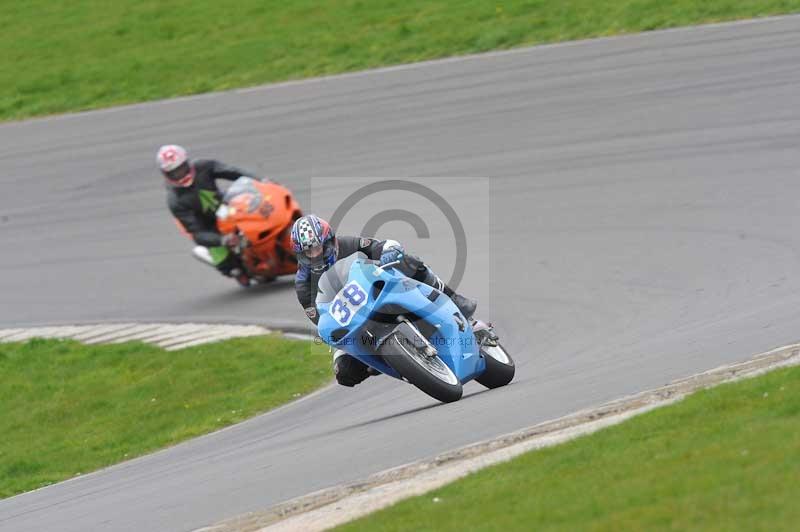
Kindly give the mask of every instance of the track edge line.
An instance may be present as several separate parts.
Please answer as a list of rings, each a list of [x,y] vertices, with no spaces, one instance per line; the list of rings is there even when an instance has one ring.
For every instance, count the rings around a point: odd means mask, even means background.
[[[755,355],[745,361],[722,366],[671,382],[663,386],[630,395],[517,431],[472,444],[425,459],[405,464],[373,474],[363,480],[322,489],[273,506],[264,511],[247,513],[195,531],[200,532],[270,532],[296,530],[310,531],[327,529],[363,516],[412,496],[430,491],[480,469],[509,460],[528,451],[559,444],[621,422],[648,411],[677,402],[693,392],[726,383],[754,377],[778,368],[800,365],[800,342]]]

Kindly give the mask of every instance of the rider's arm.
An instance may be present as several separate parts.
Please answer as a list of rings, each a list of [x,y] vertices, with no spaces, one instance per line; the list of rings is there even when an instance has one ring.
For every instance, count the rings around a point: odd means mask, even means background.
[[[300,265],[296,274],[295,281],[295,286],[297,297],[307,316],[315,325],[318,323],[319,317],[315,302],[317,289],[311,277],[311,273],[307,267]]]
[[[233,181],[237,179],[241,176],[248,176],[258,181],[265,183],[272,183],[279,184],[278,182],[266,176],[258,177],[254,174],[240,168],[228,165],[216,160],[210,160],[206,162],[211,164],[211,174],[214,179],[220,179]]]
[[[338,236],[339,241],[340,257],[343,257],[355,252],[359,252],[364,253],[370,260],[381,260],[383,254],[391,250],[396,250],[400,254],[404,253],[404,249],[401,243],[394,240],[379,240],[372,238],[348,236]]]
[[[229,165],[217,160],[202,160],[195,163],[197,165],[208,165],[209,175],[214,179],[220,179],[233,181],[242,176],[249,176],[254,177],[256,175],[245,170]]]
[[[195,214],[191,209],[181,205],[177,198],[171,196],[167,198],[170,211],[187,232],[191,234],[194,241],[199,245],[207,247],[213,247],[222,245],[221,240],[221,235],[216,231],[207,229],[204,225],[199,222]]]
[[[377,243],[377,255],[382,265],[393,264],[403,273],[408,276],[419,280],[427,267],[418,257],[408,253],[400,242],[388,239]]]
[[[393,241],[383,241],[372,238],[358,237],[339,237],[340,240],[345,239],[351,239],[352,241],[350,247],[365,254],[370,260],[380,260],[384,245],[385,242],[395,242]]]

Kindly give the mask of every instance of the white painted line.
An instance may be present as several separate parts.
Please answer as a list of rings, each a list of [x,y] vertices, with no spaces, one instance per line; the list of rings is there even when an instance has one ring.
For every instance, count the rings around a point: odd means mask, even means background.
[[[154,343],[158,340],[166,336],[174,333],[174,325],[159,324],[150,331],[140,333],[136,335],[135,339],[147,343]]]
[[[208,332],[209,334],[200,336],[192,335],[169,341],[165,343],[161,343],[160,346],[168,350],[174,350],[201,344],[237,337],[249,337],[267,334],[266,329],[256,330],[234,329],[217,329]]]
[[[316,337],[310,334],[294,333],[283,333],[283,337],[294,339],[306,341],[314,341]]]
[[[25,331],[25,329],[6,329],[4,330],[0,330],[0,341],[7,341],[4,339],[12,337],[17,334],[21,333]]]
[[[213,337],[226,332],[232,333],[238,336],[254,336],[252,331],[239,330],[232,328],[227,331],[220,328],[216,329],[212,328],[202,328],[194,332],[188,332],[179,336],[165,340],[161,340],[157,342],[158,346],[166,348],[178,344],[205,338],[209,337]],[[256,334],[265,334],[265,332],[260,332]]]
[[[188,324],[181,324],[183,325],[165,326],[165,332],[155,336],[148,338],[147,342],[158,345],[171,339],[183,337],[190,334],[204,331],[204,325]]]
[[[184,343],[198,339],[202,339],[209,336],[216,337],[217,333],[213,333],[200,330],[192,333],[180,334],[163,340],[155,341],[156,345],[163,348],[167,348],[173,345]]]
[[[62,339],[69,338],[82,332],[87,330],[89,326],[62,326],[56,327],[53,333],[52,338],[58,338]]]
[[[54,331],[50,328],[39,328],[35,329],[21,329],[14,333],[13,334],[0,336],[0,341],[12,342],[23,341],[35,337],[39,337],[43,338],[52,337]]]
[[[183,340],[167,345],[161,345],[161,347],[168,351],[173,351],[195,346],[205,344],[216,342],[237,337],[243,337],[242,335],[238,335],[234,333],[217,333],[217,334],[197,339],[187,341]],[[246,336],[254,336],[252,335],[243,335]]]
[[[122,331],[134,325],[125,323],[124,324],[103,325],[90,327],[84,332],[72,336],[73,339],[83,342],[87,342],[96,337],[101,337],[108,334]]]
[[[161,327],[157,324],[144,324],[142,325],[131,325],[130,327],[110,333],[94,337],[86,343],[121,343],[127,341],[138,339],[138,336],[144,333],[150,332]]]
[[[43,338],[49,338],[56,337],[60,329],[61,328],[47,327],[35,330],[35,336]],[[32,337],[33,332],[29,330],[15,336],[13,341],[18,341]]]
[[[23,341],[34,338],[68,338],[87,344],[114,343],[136,340],[157,345],[172,350],[238,337],[249,337],[269,334],[274,331],[258,325],[230,325],[190,323],[184,324],[142,323],[117,323],[77,326],[33,327],[29,328],[0,329],[0,342],[10,342]]]
[[[71,338],[76,335],[84,333],[93,327],[90,325],[77,325],[75,326],[69,326],[59,327],[58,332],[54,332],[52,338],[63,338],[61,339]]]
[[[398,481],[394,483],[375,487],[365,492],[356,494],[345,500],[325,506],[314,511],[298,515],[264,528],[259,529],[258,532],[312,532],[323,531],[375,512],[403,499],[423,494],[441,487],[487,467],[510,460],[526,452],[556,445],[619,423],[640,414],[656,408],[656,406],[646,406],[641,408],[549,434],[475,457],[471,459],[447,465],[425,472],[413,478]]]
[[[257,336],[252,334],[244,335],[227,334],[214,337],[197,339],[161,347],[168,351],[175,351],[194,346],[217,342],[230,339]]]
[[[233,336],[252,336],[252,333],[231,328],[229,329],[225,328],[211,327],[211,328],[188,334],[184,334],[168,340],[158,342],[158,345],[165,348],[194,341],[205,338],[217,338],[220,336],[226,336],[230,338]]]
[[[527,451],[557,444],[620,422],[652,409],[670,404],[700,389],[759,375],[778,368],[800,364],[800,344],[794,344],[757,355],[744,362],[723,366],[647,391],[613,401],[602,406],[584,410],[561,418],[442,454],[432,459],[415,462],[377,473],[366,479],[349,484],[330,487],[277,505],[263,512],[251,512],[199,530],[205,532],[253,532],[298,531],[309,532],[325,530],[388,506],[408,497],[424,493],[485,467],[509,460]]]

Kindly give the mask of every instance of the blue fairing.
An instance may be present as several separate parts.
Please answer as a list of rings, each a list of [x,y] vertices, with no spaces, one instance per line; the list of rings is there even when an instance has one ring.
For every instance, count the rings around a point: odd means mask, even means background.
[[[397,270],[390,268],[383,270],[360,253],[340,261],[322,277],[317,303],[320,315],[318,331],[321,338],[331,345],[341,349],[383,373],[399,378],[396,372],[375,355],[381,333],[392,327],[375,319],[382,309],[392,309],[390,313],[395,315],[398,306],[405,310],[403,314],[411,314],[429,324],[429,341],[436,348],[441,359],[464,384],[485,371],[485,361],[480,355],[470,321],[464,318],[449,298],[429,286],[407,277]],[[421,331],[427,329],[415,321]]]

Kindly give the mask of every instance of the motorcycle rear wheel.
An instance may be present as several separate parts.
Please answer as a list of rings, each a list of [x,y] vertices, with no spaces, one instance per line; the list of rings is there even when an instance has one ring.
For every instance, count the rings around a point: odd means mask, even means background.
[[[487,345],[481,348],[481,354],[486,362],[486,370],[478,377],[475,380],[484,386],[491,389],[500,387],[509,384],[515,375],[515,365],[513,360],[501,344],[497,343],[496,345],[490,346]]]

